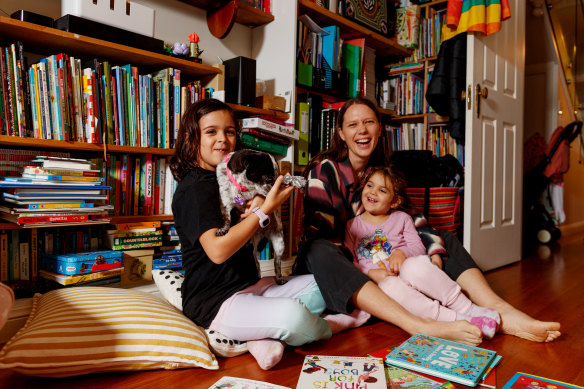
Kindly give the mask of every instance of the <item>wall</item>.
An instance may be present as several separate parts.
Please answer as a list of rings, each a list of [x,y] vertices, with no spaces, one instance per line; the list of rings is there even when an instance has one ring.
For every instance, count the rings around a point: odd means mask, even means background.
[[[155,9],[155,18],[154,37],[173,44],[176,41],[188,43],[188,35],[195,31],[200,37],[199,47],[204,50],[201,57],[204,64],[212,65],[219,62],[218,56],[224,60],[239,56],[251,57],[252,38],[251,29],[236,23],[226,39],[220,40],[212,36],[207,28],[205,11],[176,0],[138,0],[133,2]],[[36,12],[56,19],[61,16],[61,2],[57,0],[3,0],[0,8],[9,14],[20,9]]]
[[[526,79],[525,102],[525,140],[536,131],[540,131],[549,140],[554,129],[558,126],[564,126],[574,120],[574,115],[570,113],[566,98],[565,86],[561,81],[561,73],[549,24],[545,16],[534,16],[531,12],[531,7],[528,2],[526,21]],[[581,200],[584,196],[584,165],[580,161],[584,158],[579,155],[580,140],[575,140],[572,144],[570,158],[570,169],[564,177],[564,209],[566,216],[566,220],[560,227],[564,235],[576,232],[584,231],[584,209],[581,205]],[[544,114],[540,108],[545,109]]]

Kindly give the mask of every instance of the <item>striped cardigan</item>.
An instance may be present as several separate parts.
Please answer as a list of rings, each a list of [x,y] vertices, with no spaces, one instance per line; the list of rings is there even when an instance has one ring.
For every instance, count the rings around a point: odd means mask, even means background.
[[[361,193],[363,185],[355,181],[349,158],[344,161],[337,162],[326,159],[316,166],[309,172],[307,185],[304,198],[304,217],[303,221],[304,233],[304,239],[323,238],[339,244],[343,244],[346,222],[364,211],[361,202]],[[427,250],[428,255],[439,254],[443,257],[447,255],[442,239],[434,229],[430,227],[423,215],[412,206],[408,206],[403,210],[411,215],[413,219],[418,232]]]

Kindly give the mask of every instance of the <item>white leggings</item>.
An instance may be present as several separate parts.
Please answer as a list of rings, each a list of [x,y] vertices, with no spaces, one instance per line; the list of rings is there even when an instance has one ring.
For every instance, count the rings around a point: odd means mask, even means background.
[[[273,277],[262,278],[259,282],[233,295],[222,304],[218,313],[212,322],[209,328],[231,338],[243,341],[264,339],[268,338],[280,340],[292,346],[297,346],[317,340],[329,338],[331,334],[331,329],[329,325],[320,315],[325,309],[325,303],[312,274],[298,276],[286,277],[287,283],[280,285],[276,284]]]

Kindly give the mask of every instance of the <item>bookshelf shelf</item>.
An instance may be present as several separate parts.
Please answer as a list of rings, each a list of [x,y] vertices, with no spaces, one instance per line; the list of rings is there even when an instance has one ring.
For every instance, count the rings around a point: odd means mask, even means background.
[[[173,67],[181,70],[183,74],[201,77],[211,77],[221,72],[217,68],[162,54],[148,51],[98,39],[17,20],[6,17],[0,16],[0,35],[3,41],[22,41],[26,51],[31,51],[42,54],[52,54],[66,50],[67,54],[106,58],[111,61],[117,61],[124,64],[130,61],[134,64],[155,69]]]
[[[298,0],[299,14],[308,14],[318,25],[323,26],[333,24],[337,25],[341,28],[343,37],[347,39],[361,37],[365,37],[366,45],[376,50],[376,55],[381,56],[395,55],[398,56],[407,56],[411,54],[410,50],[398,44],[393,40],[372,31],[356,23],[330,11],[308,0]]]
[[[289,118],[289,114],[284,112],[273,110],[269,110],[253,107],[242,106],[236,104],[226,103],[237,112],[245,116],[250,115],[266,115],[276,117],[277,119],[286,120]]]

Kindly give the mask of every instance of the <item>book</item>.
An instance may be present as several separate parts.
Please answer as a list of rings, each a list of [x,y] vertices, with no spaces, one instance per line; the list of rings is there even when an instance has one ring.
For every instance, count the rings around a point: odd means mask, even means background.
[[[296,389],[315,388],[324,388],[329,386],[332,387],[341,383],[347,384],[354,388],[381,389],[387,389],[383,360],[379,358],[367,357],[345,356],[306,355],[302,367]]]
[[[61,175],[37,174],[23,173],[22,176],[24,178],[35,179],[39,181],[75,181],[80,182],[78,181],[89,182],[98,182],[102,183],[105,182],[105,178],[101,177],[73,176]]]
[[[447,388],[455,388],[450,382],[442,380],[436,380],[414,372],[390,365],[385,365],[385,371],[386,379],[389,383],[389,387],[393,389],[420,388],[426,389]]]
[[[220,389],[224,388],[237,389],[245,389],[249,388],[258,389],[291,389],[291,388],[273,384],[266,382],[248,379],[240,378],[236,377],[224,376],[219,380],[209,387],[208,389]]]
[[[242,121],[242,128],[256,128],[261,130],[266,131],[295,140],[299,140],[299,132],[295,128],[290,126],[286,126],[258,117],[252,117],[248,118],[244,118]]]
[[[537,376],[520,372],[517,372],[503,387],[502,389],[542,389],[546,388],[563,389],[573,388],[574,389],[581,389],[584,387],[552,379]]]
[[[299,139],[296,145],[296,164],[301,165],[307,165],[309,158],[309,105],[304,102],[298,102],[296,109],[296,127],[299,133]]]
[[[92,164],[90,161],[84,159],[68,158],[59,157],[43,156],[38,156],[37,158],[31,161],[31,165],[38,166],[45,168],[67,169],[86,170],[91,170]]]
[[[501,358],[496,358],[496,351],[465,345],[461,343],[421,334],[414,334],[410,338],[390,352],[384,360],[388,364],[432,375],[469,386],[476,386],[483,378],[485,371],[490,367],[496,365]]]
[[[45,270],[39,270],[39,276],[46,279],[54,281],[62,285],[66,286],[75,285],[79,285],[84,284],[88,282],[106,278],[119,276],[122,274],[124,267],[119,268],[86,274],[76,275],[65,275]]]

